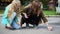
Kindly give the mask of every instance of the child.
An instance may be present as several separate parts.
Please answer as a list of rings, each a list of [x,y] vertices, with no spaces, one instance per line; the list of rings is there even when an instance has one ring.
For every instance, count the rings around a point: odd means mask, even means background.
[[[44,22],[47,26],[48,30],[51,30],[52,28],[52,27],[48,25],[48,21],[44,15],[41,8],[40,2],[36,0],[34,0],[31,4],[27,5],[22,11],[23,18],[22,19],[22,23],[26,22],[26,26],[29,26],[29,23],[33,25],[35,27],[37,27],[39,23],[39,20],[41,24],[43,19]]]
[[[20,29],[21,27],[20,28],[20,23],[18,19],[18,14],[16,12],[18,8],[18,12],[19,11],[20,5],[20,1],[18,0],[13,0],[11,4],[8,5],[5,9],[4,16],[3,14],[2,21],[3,25],[4,24],[6,28],[11,29]]]

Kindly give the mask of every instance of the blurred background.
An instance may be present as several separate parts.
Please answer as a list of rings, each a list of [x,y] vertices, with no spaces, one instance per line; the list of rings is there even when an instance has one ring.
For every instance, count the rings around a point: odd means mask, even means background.
[[[60,15],[59,11],[60,13],[60,11],[56,10],[58,9],[57,6],[58,8],[58,0],[39,0],[41,4],[41,8],[42,8],[45,15]],[[13,1],[11,0],[0,0],[0,14],[3,14],[4,12],[5,7],[11,3]],[[34,0],[20,0],[23,8],[25,6],[27,5],[32,1]],[[57,9],[56,9],[56,8],[57,8]]]

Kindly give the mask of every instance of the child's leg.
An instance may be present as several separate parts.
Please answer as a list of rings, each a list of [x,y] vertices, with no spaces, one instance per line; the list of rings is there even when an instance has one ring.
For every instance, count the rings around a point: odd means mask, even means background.
[[[36,15],[33,21],[34,23],[33,27],[34,25],[34,27],[38,27],[38,25],[39,19]]]
[[[13,21],[11,26],[13,27],[11,28],[19,29],[22,27],[16,23],[15,20]]]
[[[16,16],[16,13],[14,11],[11,17],[10,23],[12,27],[13,28],[17,28],[15,29],[20,28],[20,24],[19,26],[16,21],[18,20]]]
[[[4,20],[7,24],[4,26],[7,28],[12,28],[11,24],[16,15],[16,14],[17,13],[13,12],[11,17],[9,18],[4,19]]]
[[[30,28],[29,27],[29,24],[28,19],[27,17],[25,23],[26,21],[26,27]]]
[[[10,19],[8,20],[10,20],[10,24],[11,24],[16,16],[16,14],[17,13],[13,12]]]
[[[25,20],[24,16],[22,16],[21,23],[21,28],[23,24],[24,24]]]

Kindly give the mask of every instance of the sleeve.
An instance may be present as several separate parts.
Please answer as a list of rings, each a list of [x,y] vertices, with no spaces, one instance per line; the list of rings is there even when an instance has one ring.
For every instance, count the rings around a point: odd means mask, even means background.
[[[41,12],[41,17],[44,23],[48,22],[47,18],[44,16],[43,12]]]

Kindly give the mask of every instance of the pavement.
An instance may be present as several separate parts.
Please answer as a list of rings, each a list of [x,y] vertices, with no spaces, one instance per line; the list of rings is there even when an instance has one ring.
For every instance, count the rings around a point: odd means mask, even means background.
[[[49,25],[50,25],[54,28],[53,29],[52,31],[48,31],[48,30],[44,24],[40,24],[38,29],[31,28],[27,29],[27,28],[16,30],[12,30],[4,29],[6,28],[2,25],[4,24],[1,24],[1,16],[0,18],[0,34],[60,34],[60,17],[47,17]],[[25,25],[26,24],[22,25],[25,26]]]

